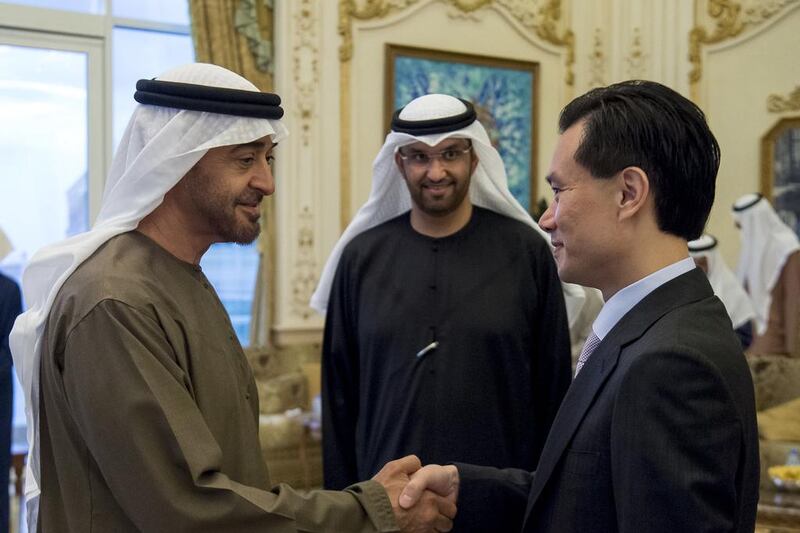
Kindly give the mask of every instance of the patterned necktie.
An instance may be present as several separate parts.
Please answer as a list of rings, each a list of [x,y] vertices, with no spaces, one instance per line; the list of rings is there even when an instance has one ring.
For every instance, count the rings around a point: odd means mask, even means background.
[[[576,365],[575,376],[576,378],[579,372],[601,341],[595,334],[593,330],[587,338],[583,347]]]

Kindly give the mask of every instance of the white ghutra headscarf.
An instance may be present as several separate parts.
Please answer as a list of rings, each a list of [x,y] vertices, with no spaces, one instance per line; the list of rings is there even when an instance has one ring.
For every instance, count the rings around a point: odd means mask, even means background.
[[[430,146],[434,146],[449,138],[469,138],[479,161],[471,179],[469,195],[472,203],[525,223],[541,234],[549,244],[550,239],[514,197],[508,187],[506,171],[499,153],[492,145],[484,128],[477,119],[470,124],[457,130],[425,135],[415,135],[393,131],[388,134],[384,144],[373,163],[372,187],[368,200],[359,210],[334,247],[323,270],[318,286],[310,301],[311,307],[324,314],[327,308],[332,283],[343,249],[356,236],[411,209],[411,198],[400,171],[395,162],[394,155],[399,147],[421,141]],[[463,115],[467,110],[466,104],[452,96],[440,94],[430,94],[416,98],[402,109],[398,117],[405,121],[428,121]],[[562,283],[570,325],[578,314],[585,300],[584,288],[578,285]]]
[[[748,194],[736,201],[733,207],[733,216],[740,228],[741,248],[737,272],[739,280],[746,288],[755,309],[757,333],[762,336],[767,328],[772,292],[790,255],[800,249],[800,241],[794,231],[781,221],[776,212],[765,198],[757,194]]]
[[[16,369],[24,392],[29,452],[25,478],[25,493],[30,531],[36,531],[40,488],[39,431],[39,374],[43,334],[52,304],[60,288],[77,267],[112,237],[135,229],[143,218],[161,204],[164,196],[202,157],[210,148],[250,142],[268,135],[276,142],[287,135],[286,127],[278,120],[245,117],[148,105],[137,105],[115,155],[105,188],[100,212],[92,230],[40,249],[32,258],[22,277],[23,293],[29,309],[17,318],[10,337],[10,345]],[[175,68],[163,74],[157,80],[203,86],[259,92],[254,85],[239,75],[218,66],[199,63]]]
[[[752,304],[742,285],[726,263],[717,246],[717,240],[712,235],[704,234],[698,239],[688,242],[690,256],[694,259],[705,258],[707,263],[707,277],[715,293],[725,306],[735,330],[755,318],[755,312]]]

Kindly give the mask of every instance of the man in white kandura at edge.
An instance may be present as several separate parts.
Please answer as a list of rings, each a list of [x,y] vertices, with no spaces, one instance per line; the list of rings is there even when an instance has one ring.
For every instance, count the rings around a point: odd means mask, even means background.
[[[793,230],[782,221],[768,200],[759,194],[748,194],[739,198],[733,205],[733,219],[740,229],[741,245],[737,274],[740,282],[746,289],[755,309],[755,319],[756,329],[752,343],[748,349],[748,353],[759,354],[785,355],[796,358],[800,357],[800,240]]]
[[[275,191],[271,167],[274,146],[287,134],[278,95],[262,93],[243,77],[215,65],[197,64],[175,68],[154,80],[139,80],[135,97],[138,103],[115,156],[98,218],[92,230],[38,251],[24,274],[23,286],[30,309],[17,320],[10,343],[25,392],[31,450],[26,482],[30,530],[48,533],[217,531],[222,532],[449,531],[456,508],[451,501],[428,493],[425,504],[407,513],[397,506],[398,493],[419,465],[418,458],[406,457],[386,466],[375,478],[340,491],[299,492],[283,484],[272,489],[258,438],[259,403],[254,378],[220,301],[198,265],[203,254],[213,242],[251,243],[259,234],[260,201]]]
[[[709,234],[703,234],[701,237],[688,243],[689,253],[699,268],[705,272],[715,293],[724,304],[729,315],[734,329],[745,350],[752,341],[752,321],[755,316],[755,311],[748,295],[734,273],[730,269],[719,250],[717,239]]]

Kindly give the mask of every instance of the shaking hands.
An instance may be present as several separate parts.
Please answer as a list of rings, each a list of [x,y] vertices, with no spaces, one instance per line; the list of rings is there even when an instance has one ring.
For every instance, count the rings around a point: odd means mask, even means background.
[[[456,506],[459,484],[458,472],[455,466],[428,465],[423,468],[420,461],[415,455],[410,455],[386,464],[374,477],[386,490],[398,523],[402,532],[446,532],[451,530],[457,510]]]

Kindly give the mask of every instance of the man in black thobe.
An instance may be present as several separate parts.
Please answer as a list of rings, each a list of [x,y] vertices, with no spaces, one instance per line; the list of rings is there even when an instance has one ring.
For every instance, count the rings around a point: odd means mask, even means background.
[[[388,458],[414,453],[424,462],[459,460],[499,467],[535,468],[545,438],[570,380],[569,334],[562,289],[550,249],[533,222],[508,191],[503,165],[469,103],[444,95],[426,95],[415,100],[395,114],[391,131],[374,165],[373,194],[342,238],[346,243],[339,259],[335,252],[326,268],[336,270],[329,294],[323,350],[323,436],[325,487],[340,488],[379,470]],[[438,121],[429,120],[430,109],[449,115]]]

